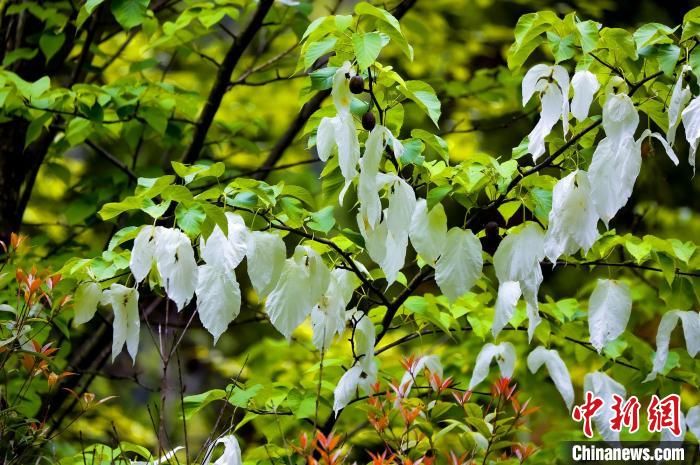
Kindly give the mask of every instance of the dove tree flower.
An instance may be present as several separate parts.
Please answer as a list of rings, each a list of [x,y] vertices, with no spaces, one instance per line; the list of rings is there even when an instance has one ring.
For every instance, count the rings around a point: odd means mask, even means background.
[[[692,96],[689,86],[686,85],[685,79],[686,73],[692,69],[689,65],[684,65],[678,74],[677,80],[673,88],[668,106],[668,129],[666,135],[666,139],[671,146],[675,143],[676,131],[681,121],[681,115]]]
[[[552,193],[552,207],[549,214],[549,225],[545,235],[544,244],[545,254],[554,265],[560,256],[564,254],[571,255],[582,249],[586,254],[599,236],[597,226],[599,218],[595,207],[592,201],[592,193],[587,172],[580,170],[576,170],[557,182]]]
[[[571,114],[579,121],[585,120],[588,116],[591,105],[595,95],[600,88],[600,84],[596,76],[588,70],[579,70],[573,76],[571,82],[571,87],[573,90],[573,97],[571,101]]]
[[[544,243],[545,235],[541,227],[534,223],[528,223],[518,231],[508,234],[499,246],[493,257],[493,262],[497,278],[500,284],[499,291],[503,290],[509,293],[502,298],[501,305],[497,306],[497,313],[495,319],[499,325],[505,325],[512,315],[515,305],[511,305],[517,292],[512,284],[502,287],[506,283],[517,282],[527,305],[527,311],[529,319],[528,335],[531,340],[535,330],[541,319],[539,315],[538,293],[543,277],[540,262],[545,258]],[[494,330],[496,335],[503,326]]]
[[[569,101],[568,97],[570,84],[568,72],[562,66],[556,65],[551,66],[543,64],[538,64],[529,69],[522,81],[522,103],[524,107],[536,92],[540,95],[541,105],[540,119],[528,137],[528,151],[532,156],[535,162],[545,151],[545,139],[551,132],[555,124],[561,119],[565,136],[568,130]]]
[[[350,105],[352,101],[352,95],[349,89],[348,76],[353,76],[354,72],[350,62],[345,62],[335,73],[333,80],[332,95],[337,114],[333,117],[325,117],[321,120],[317,132],[316,140],[318,155],[322,161],[327,161],[334,147],[337,148],[338,163],[342,174],[345,179],[345,186],[341,195],[341,204],[344,192],[357,174],[357,167],[360,157],[360,146],[355,125],[350,109]]]
[[[615,280],[599,279],[595,288],[589,299],[589,308],[588,321],[591,344],[599,353],[606,343],[614,340],[624,332],[630,317],[632,305],[632,301],[629,289],[625,284]]]
[[[503,342],[497,345],[490,343],[485,344],[477,356],[469,385],[470,390],[482,382],[489,375],[489,368],[494,359],[495,359],[499,367],[501,377],[506,378],[511,378],[514,371],[516,355],[514,346],[509,342]]]
[[[619,441],[620,432],[612,429],[610,421],[615,415],[613,408],[614,403],[613,394],[625,399],[626,395],[626,390],[624,386],[610,377],[606,374],[599,371],[585,374],[584,381],[584,392],[590,392],[603,401],[603,405],[593,417],[593,421],[604,441],[612,443]]]
[[[569,372],[565,364],[556,350],[548,350],[541,346],[539,346],[529,354],[527,360],[527,364],[530,371],[534,374],[544,365],[547,369],[552,380],[563,399],[568,409],[572,410],[574,399],[574,390]]]
[[[138,304],[139,294],[137,290],[117,283],[116,282],[102,292],[101,304],[111,306],[114,314],[113,327],[112,362],[120,352],[125,344],[134,364],[135,363],[139,345],[140,327],[140,318]]]
[[[661,135],[646,130],[639,139],[635,140],[634,135],[639,123],[639,116],[634,104],[628,95],[623,93],[609,94],[603,109],[602,122],[606,137],[599,142],[595,150],[588,172],[593,201],[599,216],[607,226],[609,222],[622,207],[626,204],[632,193],[633,187],[640,172],[642,163],[641,146],[644,139],[651,136],[661,141],[668,156],[677,165],[678,160],[670,146]]]
[[[700,351],[700,312],[694,311],[684,311],[674,310],[665,313],[662,318],[657,329],[656,344],[656,351],[653,362],[653,368],[644,381],[647,382],[654,380],[659,372],[660,374],[665,366],[668,358],[671,333],[680,321],[682,325],[688,354],[694,358]]]

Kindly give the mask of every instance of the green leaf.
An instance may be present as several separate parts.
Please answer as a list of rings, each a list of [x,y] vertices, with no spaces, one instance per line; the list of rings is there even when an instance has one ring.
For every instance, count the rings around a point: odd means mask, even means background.
[[[183,204],[178,205],[175,210],[175,214],[178,226],[190,237],[195,237],[199,235],[201,231],[201,226],[206,218],[206,214],[202,206],[196,203],[194,203],[189,205]]]
[[[111,0],[111,11],[118,23],[125,29],[129,29],[141,25],[146,17],[149,3],[149,0]]]
[[[530,55],[545,40],[540,36],[545,32],[553,29],[553,25],[560,23],[561,21],[553,12],[547,11],[542,12],[526,14],[520,17],[514,30],[515,41],[508,51],[507,60],[509,69],[514,70],[520,68]]]
[[[441,104],[437,97],[433,88],[428,83],[421,81],[415,80],[413,81],[406,81],[406,85],[399,88],[400,91],[408,98],[416,103],[422,109],[426,112],[437,128],[441,112]]]
[[[8,67],[17,61],[24,60],[30,60],[34,58],[39,52],[39,50],[35,48],[18,48],[7,53],[3,59],[2,64],[3,67]]]
[[[671,28],[659,23],[649,23],[643,25],[635,31],[633,35],[636,45],[638,51],[646,47],[657,44],[669,44],[673,43],[673,39],[668,36],[674,33],[677,28]]]
[[[90,14],[92,14],[95,9],[105,1],[106,0],[87,0],[85,3],[85,7],[86,11]]]
[[[672,76],[674,72],[680,56],[681,49],[674,44],[662,44],[655,47],[657,57],[659,61],[659,66],[666,76]]]
[[[447,142],[440,137],[427,131],[420,129],[415,129],[411,131],[411,136],[421,140],[432,150],[446,162],[449,162],[449,152]]]
[[[605,45],[617,59],[628,57],[634,60],[638,58],[637,50],[634,37],[626,30],[618,28],[603,28],[600,33],[601,37],[605,43]]]
[[[584,53],[588,53],[592,51],[598,46],[600,23],[588,20],[576,23],[576,27],[578,32],[581,46]]]
[[[188,420],[192,418],[192,416],[209,404],[217,400],[225,399],[226,395],[226,391],[219,389],[215,389],[199,394],[187,396],[183,398],[183,402],[184,418]]]
[[[130,196],[119,202],[113,202],[105,204],[99,211],[98,214],[103,220],[108,220],[117,216],[127,211],[134,210],[140,210],[142,207],[146,207],[148,199],[144,199],[143,197],[134,196]]]
[[[37,139],[41,134],[47,122],[53,119],[53,114],[46,112],[31,121],[27,129],[25,137],[25,148]]]
[[[387,11],[372,5],[366,2],[361,2],[356,5],[354,9],[355,13],[359,15],[368,15],[373,16],[385,22],[390,25],[399,32],[401,32],[400,22],[392,15]]]
[[[304,56],[304,64],[305,68],[310,68],[318,58],[333,50],[337,41],[337,37],[327,37],[324,39],[316,42],[310,43],[306,49]]]
[[[375,62],[386,43],[381,34],[376,32],[372,32],[363,34],[357,33],[353,34],[352,38],[353,46],[359,68],[364,70],[370,67]]]
[[[310,221],[308,221],[307,226],[312,229],[326,234],[335,226],[334,210],[334,206],[328,206],[316,212],[311,214],[310,217]]]
[[[422,165],[426,159],[421,155],[425,149],[425,145],[422,140],[416,139],[412,139],[403,142],[404,152],[400,159],[402,164],[407,164]]]
[[[327,67],[308,73],[311,80],[311,88],[314,90],[323,90],[330,89],[332,86],[334,76],[338,68],[336,67]]]
[[[575,53],[574,35],[570,34],[563,38],[562,38],[552,31],[547,31],[547,38],[550,44],[556,63],[560,63],[573,57]]]
[[[41,36],[39,40],[39,46],[46,59],[47,63],[60,49],[65,41],[65,35],[62,33],[56,33],[49,31],[44,31]]]

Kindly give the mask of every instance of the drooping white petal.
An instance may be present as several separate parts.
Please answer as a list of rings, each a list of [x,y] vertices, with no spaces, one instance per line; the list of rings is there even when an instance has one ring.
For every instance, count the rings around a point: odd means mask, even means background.
[[[340,335],[345,328],[346,318],[346,308],[352,297],[354,290],[358,284],[355,275],[350,271],[343,269],[334,269],[331,273],[330,282],[319,303],[312,309],[311,318],[313,333],[313,343],[320,351],[328,348],[336,335]]]
[[[537,297],[540,285],[543,279],[540,263],[545,258],[544,247],[544,233],[537,223],[529,222],[517,232],[509,234],[505,237],[494,254],[493,259],[494,267],[499,283],[514,281],[519,282],[523,297],[527,303],[527,313],[531,319],[529,327],[530,340],[540,319],[538,312],[538,304]]]
[[[316,137],[316,145],[318,156],[321,161],[327,161],[331,154],[333,147],[335,147],[335,118],[324,117],[319,124]]]
[[[607,137],[613,139],[618,139],[623,136],[633,136],[639,122],[639,115],[632,101],[628,95],[620,93],[621,94],[609,94],[603,108],[602,117],[602,123]]]
[[[346,61],[342,66],[338,68],[334,75],[331,93],[335,107],[339,115],[342,114],[349,114],[350,110],[350,106],[352,99],[352,94],[349,88],[349,81],[348,74],[351,78],[355,74],[350,62]]]
[[[501,377],[511,378],[513,373],[516,356],[514,346],[508,342],[504,342],[497,345],[490,343],[485,344],[478,355],[476,360],[469,385],[470,390],[483,381],[488,376],[490,365],[495,357],[499,366]]]
[[[370,390],[370,386],[376,381],[377,373],[376,363],[373,359],[369,366],[365,366],[357,364],[350,368],[340,379],[334,390],[334,403],[333,407],[334,413],[337,417],[339,411],[346,407],[355,397],[356,393],[367,394]]]
[[[471,231],[455,227],[448,231],[444,249],[446,252],[441,255],[435,266],[435,279],[440,289],[449,301],[453,301],[467,292],[476,282],[481,275],[483,264],[481,243]]]
[[[528,70],[522,81],[522,104],[524,107],[532,97],[535,92],[541,90],[543,86],[547,84],[547,79],[551,73],[551,67],[545,64],[537,64]]]
[[[104,305],[111,305],[114,314],[113,325],[112,362],[121,351],[125,343],[134,364],[138,350],[140,325],[138,306],[139,293],[137,289],[124,286],[120,284],[114,283],[107,289],[103,290],[101,302]]]
[[[379,193],[379,188],[377,184],[377,176],[381,159],[385,146],[384,138],[385,132],[383,126],[377,125],[370,133],[366,141],[364,153],[360,163],[360,173],[358,185],[358,200],[360,204],[360,212],[366,220],[370,227],[375,228],[380,219],[382,208]]]
[[[330,279],[330,272],[316,252],[306,246],[297,246],[293,256],[286,260],[280,277],[275,287],[267,298],[265,308],[274,327],[288,339],[296,327],[300,325],[311,312],[313,307],[320,299],[327,287]]]
[[[436,261],[445,249],[445,245],[447,238],[447,218],[442,204],[438,203],[428,213],[426,200],[421,198],[416,203],[416,207],[411,222],[409,233],[410,239],[414,249],[429,265],[434,265]]]
[[[378,186],[387,186],[388,190],[388,207],[386,211],[387,226],[392,233],[394,237],[405,235],[407,236],[411,225],[411,220],[416,207],[416,199],[415,194],[411,186],[405,181],[397,175],[380,173],[377,177]]]
[[[539,157],[545,152],[545,138],[549,135],[557,121],[562,117],[562,102],[564,98],[560,88],[556,85],[549,85],[545,88],[541,98],[541,109],[540,118],[535,127],[528,136],[528,153],[532,154],[533,160],[536,162]]]
[[[334,403],[333,410],[336,415],[354,398],[359,384],[360,377],[362,374],[362,367],[359,365],[355,365],[345,372],[338,382],[334,391]]]
[[[242,465],[241,449],[237,440],[233,434],[222,437],[217,440],[214,445],[219,444],[224,444],[224,449],[223,453],[212,465]],[[204,465],[208,465],[210,460],[211,450],[209,450]]]
[[[656,339],[657,350],[654,359],[652,372],[646,377],[645,382],[655,379],[657,374],[662,372],[668,358],[670,338],[672,332],[680,321],[682,325],[688,353],[691,357],[695,357],[700,350],[700,313],[695,311],[684,311],[674,310],[665,313],[660,322],[658,327]]]
[[[652,137],[657,139],[662,145],[667,155],[676,166],[679,164],[679,160],[676,155],[673,149],[667,140],[660,134],[652,131],[647,128],[642,134],[636,143],[640,146],[641,151],[641,145],[644,140],[648,137]]]
[[[588,113],[595,94],[599,90],[600,85],[595,75],[587,70],[580,70],[574,74],[571,83],[574,93],[571,105],[571,113],[578,121],[582,121],[588,117]]]
[[[605,344],[614,340],[625,331],[631,312],[632,302],[629,288],[623,283],[615,280],[599,279],[595,288],[589,299],[589,306],[588,321],[591,344],[599,353]]]
[[[231,259],[234,269],[245,258],[247,250],[248,236],[249,232],[242,217],[236,213],[226,212],[225,215],[227,219],[227,227],[228,229],[227,238],[232,250],[230,259]]]
[[[388,286],[396,281],[398,274],[403,267],[405,262],[405,255],[408,244],[408,231],[400,231],[397,237],[387,226],[386,237],[386,244],[385,248],[386,252],[383,258],[379,263],[380,266],[385,275]]]
[[[357,220],[358,228],[365,242],[365,248],[374,262],[380,264],[384,259],[387,252],[386,248],[387,244],[388,229],[385,221],[381,222],[375,227],[371,227],[364,218],[361,213],[358,213]]]
[[[499,285],[497,298],[495,306],[495,314],[492,326],[492,333],[495,339],[512,317],[515,311],[518,302],[522,293],[519,281],[505,281]]]
[[[641,169],[641,147],[635,141],[632,135],[622,135],[619,139],[608,137],[600,141],[594,153],[588,172],[593,202],[600,217],[607,226],[609,222],[615,215],[627,202],[632,193],[634,185]]]
[[[686,65],[682,67],[673,89],[668,105],[668,129],[666,135],[666,137],[668,144],[673,145],[675,141],[676,131],[681,119],[681,113],[693,95],[687,86],[683,87],[685,73],[693,68]]]
[[[180,230],[163,228],[157,233],[155,255],[158,271],[163,281],[163,286],[168,296],[176,305],[179,312],[191,299],[197,285],[197,267],[192,246],[188,237]]]
[[[557,182],[552,192],[552,207],[549,214],[549,226],[545,236],[544,249],[549,260],[555,264],[557,259],[563,254],[572,255],[582,248],[585,254],[597,239],[599,234],[597,228],[598,217],[596,209],[592,202],[592,195],[587,173],[578,169]]]
[[[587,374],[584,378],[584,391],[589,391],[603,400],[603,405],[593,417],[594,424],[605,441],[610,442],[615,442],[619,441],[619,432],[613,431],[610,426],[610,421],[615,415],[613,408],[614,403],[613,394],[616,394],[624,399],[626,395],[625,387],[602,372],[595,372]]]
[[[214,265],[205,264],[200,266],[198,272],[198,284],[196,290],[198,315],[203,326],[212,334],[215,344],[231,322],[239,315],[241,303],[241,293],[233,270],[226,270]]]
[[[359,311],[354,313],[353,318],[355,322],[354,337],[354,351],[359,360],[360,364],[366,367],[374,360],[374,346],[376,337],[374,324],[368,316]]]
[[[73,321],[73,326],[75,327],[91,320],[94,316],[101,298],[102,292],[100,285],[94,282],[86,282],[79,285],[74,296],[74,305],[75,313]]]
[[[528,317],[528,341],[531,342],[534,336],[537,326],[541,323],[542,319],[539,313],[539,303],[535,300],[534,302],[526,297],[526,313]]]
[[[257,294],[261,297],[267,296],[277,284],[283,269],[286,256],[286,248],[284,242],[280,236],[273,233],[262,231],[253,231],[248,234],[247,255],[247,270],[251,283]]]
[[[354,179],[357,174],[357,167],[360,157],[360,146],[354,122],[351,113],[340,113],[335,120],[335,132],[336,142],[338,149],[338,163],[342,174],[346,181],[346,186]]]
[[[696,439],[700,440],[700,405],[696,405],[688,410],[686,417],[686,426],[696,438]]]
[[[135,238],[131,253],[130,262],[130,269],[137,283],[143,281],[150,271],[153,263],[156,244],[156,227],[150,226],[143,226],[139,233]]]
[[[215,266],[223,270],[231,271],[237,267],[245,256],[247,248],[247,238],[248,232],[244,222],[240,216],[230,212],[226,213],[228,233],[226,236],[219,226],[215,226],[209,237],[205,239],[201,237],[200,244],[200,255],[208,265]]]
[[[574,402],[574,392],[572,383],[569,372],[566,366],[556,350],[548,350],[541,346],[539,346],[528,355],[527,362],[528,368],[532,374],[538,371],[544,363],[554,384],[561,395],[568,409],[571,410]]]
[[[690,146],[689,159],[689,163],[695,170],[695,159],[696,153],[700,139],[700,97],[695,97],[686,108],[682,111],[682,119],[685,131],[686,138]]]
[[[563,127],[564,138],[566,138],[568,132],[569,124],[568,117],[569,119],[569,92],[570,82],[568,73],[565,68],[559,65],[552,65],[552,77],[554,82],[560,90],[561,94],[560,111]]]

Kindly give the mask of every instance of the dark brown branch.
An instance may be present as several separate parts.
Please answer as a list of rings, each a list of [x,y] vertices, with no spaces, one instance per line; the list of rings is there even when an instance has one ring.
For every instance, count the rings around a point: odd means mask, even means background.
[[[266,179],[268,174],[283,155],[286,150],[293,142],[297,135],[303,128],[310,117],[314,113],[319,109],[324,99],[330,94],[330,90],[325,90],[319,92],[310,99],[304,106],[285,132],[273,147],[265,160],[254,177],[255,179],[262,180]]]
[[[183,158],[183,162],[190,164],[197,160],[203,147],[208,132],[228,87],[233,72],[243,54],[262,25],[265,17],[273,4],[275,0],[261,0],[255,14],[246,28],[238,39],[234,41],[218,71],[216,79],[197,124],[193,138]]]
[[[89,140],[86,140],[85,143],[99,155],[126,174],[131,180],[137,180],[138,176],[123,162],[113,155]]]

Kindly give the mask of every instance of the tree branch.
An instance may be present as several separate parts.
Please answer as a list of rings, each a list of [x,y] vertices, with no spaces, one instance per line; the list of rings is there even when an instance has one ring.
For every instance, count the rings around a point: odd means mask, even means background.
[[[228,87],[233,72],[243,54],[262,25],[266,15],[273,5],[274,0],[260,0],[259,6],[250,22],[239,38],[234,41],[218,71],[216,79],[197,124],[192,141],[182,160],[185,163],[191,164],[197,160],[203,147],[208,132]]]

